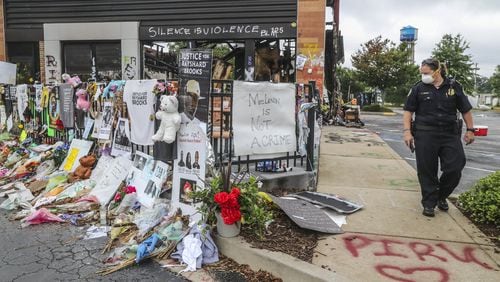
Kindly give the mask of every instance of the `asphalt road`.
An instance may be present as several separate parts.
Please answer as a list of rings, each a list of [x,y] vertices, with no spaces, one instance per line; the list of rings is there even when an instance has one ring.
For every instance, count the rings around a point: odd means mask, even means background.
[[[167,271],[154,262],[145,262],[138,266],[134,266],[103,277],[94,273],[103,267],[102,261],[105,257],[100,253],[107,240],[106,238],[87,240],[77,239],[84,234],[87,227],[83,228],[74,227],[68,224],[46,224],[20,229],[19,221],[11,222],[7,220],[8,213],[0,210],[0,281],[34,281],[38,282],[45,281],[187,281]]]
[[[475,143],[467,146],[464,145],[467,161],[460,184],[453,193],[461,193],[468,190],[480,179],[500,169],[500,113],[490,111],[486,112],[482,111],[475,111],[473,114],[475,125],[485,125],[489,127],[488,137],[476,137]],[[415,155],[411,153],[409,149],[403,144],[402,121],[401,111],[397,111],[399,115],[393,116],[386,116],[361,114],[361,118],[365,123],[365,127],[379,134],[383,140],[405,160],[416,169]]]

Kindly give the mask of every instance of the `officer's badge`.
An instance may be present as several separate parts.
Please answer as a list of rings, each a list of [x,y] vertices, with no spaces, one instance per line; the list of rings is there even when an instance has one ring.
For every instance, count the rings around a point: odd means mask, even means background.
[[[451,96],[455,95],[455,91],[451,86],[450,88],[447,92],[447,96]]]

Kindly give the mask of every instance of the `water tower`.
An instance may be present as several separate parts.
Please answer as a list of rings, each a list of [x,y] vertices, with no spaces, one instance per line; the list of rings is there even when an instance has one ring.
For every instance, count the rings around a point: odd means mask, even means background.
[[[414,27],[410,26],[407,26],[400,29],[400,41],[403,42],[407,43],[408,48],[409,52],[408,62],[410,63],[414,63],[415,61],[415,45],[418,38],[418,29]]]

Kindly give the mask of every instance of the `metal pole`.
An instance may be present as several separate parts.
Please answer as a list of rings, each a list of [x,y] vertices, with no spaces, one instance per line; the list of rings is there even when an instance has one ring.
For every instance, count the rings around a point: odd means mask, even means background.
[[[315,132],[314,134],[316,109],[312,108],[308,110],[307,123],[308,123],[309,133],[307,141],[307,154],[306,171],[313,171],[314,167],[313,163],[314,159],[314,138]],[[316,92],[316,81],[309,81],[309,85],[308,102],[313,102]]]

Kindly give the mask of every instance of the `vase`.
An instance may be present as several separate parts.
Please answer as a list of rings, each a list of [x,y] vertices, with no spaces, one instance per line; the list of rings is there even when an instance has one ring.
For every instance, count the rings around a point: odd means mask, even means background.
[[[222,237],[230,238],[231,237],[235,237],[239,235],[241,227],[241,222],[239,221],[233,224],[226,224],[223,219],[219,211],[215,213],[217,220],[217,233]]]

